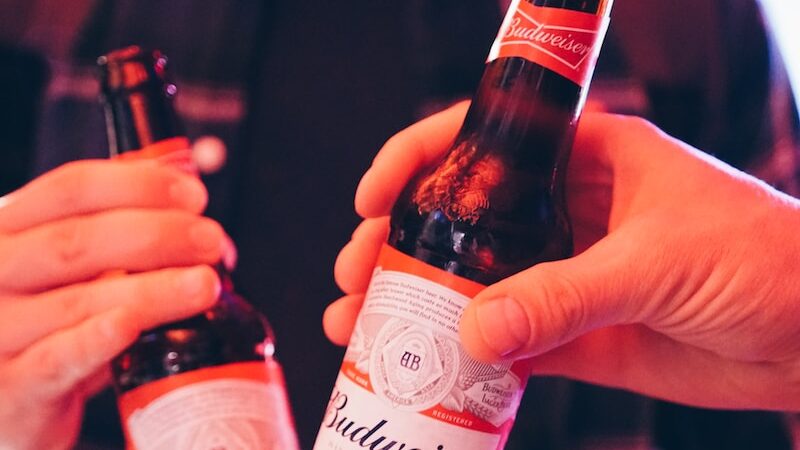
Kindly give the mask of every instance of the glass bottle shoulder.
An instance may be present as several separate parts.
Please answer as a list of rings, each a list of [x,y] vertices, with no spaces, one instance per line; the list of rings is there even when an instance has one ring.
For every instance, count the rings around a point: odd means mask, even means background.
[[[259,361],[271,358],[274,352],[274,341],[271,329],[265,318],[233,291],[223,289],[217,304],[206,312],[178,322],[170,323],[143,333],[136,342],[113,360],[112,365],[118,391],[124,392],[158,379],[203,368],[238,362]]]

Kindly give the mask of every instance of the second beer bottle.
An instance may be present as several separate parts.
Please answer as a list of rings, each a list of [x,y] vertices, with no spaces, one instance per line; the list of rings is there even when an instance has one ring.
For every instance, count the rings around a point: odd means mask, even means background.
[[[220,297],[216,306],[202,314],[144,332],[135,343],[112,361],[112,370],[128,450],[218,449],[294,450],[298,448],[281,369],[274,357],[274,344],[270,328],[265,318],[235,293],[227,270],[219,263],[217,268],[222,284]],[[98,60],[111,154],[116,157],[156,159],[187,171],[192,171],[188,140],[183,134],[171,100],[177,89],[165,80],[166,58],[159,52],[130,47],[109,53]]]
[[[571,229],[565,205],[564,174],[573,137],[606,28],[612,0],[514,0],[511,5],[490,53],[486,68],[463,125],[441,163],[406,187],[392,210],[389,242],[383,246],[315,444],[315,450],[397,449],[440,450],[495,450],[504,448],[528,377],[528,370],[523,363],[483,364],[469,357],[459,342],[458,328],[461,315],[469,300],[487,285],[541,262],[567,258],[572,252]]]

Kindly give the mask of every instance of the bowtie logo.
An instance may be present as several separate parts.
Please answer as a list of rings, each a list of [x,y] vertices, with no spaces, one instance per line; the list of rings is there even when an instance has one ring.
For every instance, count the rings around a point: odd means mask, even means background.
[[[597,30],[553,25],[549,25],[536,20],[519,9],[505,34],[502,46],[518,44],[530,46],[551,56],[574,70],[578,69],[591,54]]]
[[[489,61],[504,57],[521,57],[542,65],[581,85],[585,85],[592,73],[607,22],[607,18],[585,13],[558,8],[538,7],[524,1],[517,0],[509,10],[509,14],[490,54]]]

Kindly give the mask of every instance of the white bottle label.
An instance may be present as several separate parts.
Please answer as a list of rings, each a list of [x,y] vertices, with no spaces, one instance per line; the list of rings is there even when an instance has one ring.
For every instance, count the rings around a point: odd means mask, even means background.
[[[469,301],[483,286],[432,267],[385,245],[367,292],[364,305],[358,319],[315,446],[315,450],[350,450],[366,448],[380,450],[493,450],[502,448],[512,425],[526,380],[526,374],[522,367],[505,363],[496,365],[480,363],[468,356],[459,343],[458,326],[463,311]]]
[[[232,364],[189,372],[153,382],[120,396],[120,407],[130,450],[298,450],[298,445],[279,366],[270,367],[263,362]]]

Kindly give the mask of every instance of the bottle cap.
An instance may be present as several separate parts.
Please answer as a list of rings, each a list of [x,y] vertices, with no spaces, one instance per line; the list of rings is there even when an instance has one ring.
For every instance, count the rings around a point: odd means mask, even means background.
[[[100,79],[103,91],[107,94],[122,91],[136,90],[152,82],[163,82],[167,59],[159,50],[146,50],[138,46],[130,46],[109,53],[98,58],[97,63],[100,70]]]

